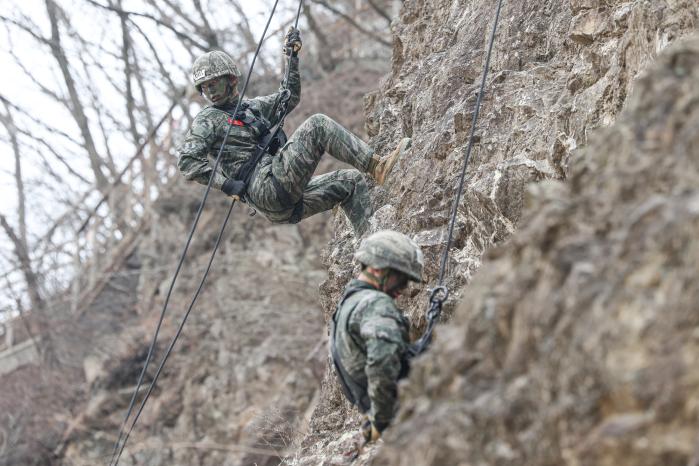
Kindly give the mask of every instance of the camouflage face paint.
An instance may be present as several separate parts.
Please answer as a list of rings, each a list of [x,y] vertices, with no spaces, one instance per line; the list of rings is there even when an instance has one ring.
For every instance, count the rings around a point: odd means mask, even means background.
[[[206,81],[201,84],[202,91],[207,99],[216,105],[223,102],[228,96],[230,88],[227,75],[222,77],[216,78]]]
[[[384,290],[388,295],[395,299],[395,298],[399,297],[404,290],[408,286],[410,277],[400,272],[391,270],[388,272],[388,276],[385,281]]]

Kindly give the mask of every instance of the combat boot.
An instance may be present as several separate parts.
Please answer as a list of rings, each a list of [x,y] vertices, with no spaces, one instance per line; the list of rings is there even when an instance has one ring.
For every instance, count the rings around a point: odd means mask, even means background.
[[[370,168],[369,173],[378,185],[383,185],[387,177],[395,165],[399,158],[411,145],[411,138],[403,138],[395,150],[389,155],[378,160],[371,160],[374,162]]]

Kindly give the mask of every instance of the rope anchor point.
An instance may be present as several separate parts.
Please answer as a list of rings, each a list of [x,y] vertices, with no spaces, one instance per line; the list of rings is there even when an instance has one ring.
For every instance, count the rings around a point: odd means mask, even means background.
[[[441,306],[448,299],[449,295],[449,289],[445,286],[438,286],[430,290],[430,296],[429,300],[431,304],[435,304]]]

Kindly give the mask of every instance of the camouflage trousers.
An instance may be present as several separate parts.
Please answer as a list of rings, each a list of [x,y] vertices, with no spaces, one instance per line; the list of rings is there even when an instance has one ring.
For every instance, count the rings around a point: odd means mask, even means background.
[[[359,236],[367,229],[371,209],[368,187],[363,175],[367,170],[374,151],[363,141],[326,115],[316,114],[307,119],[293,134],[289,140],[275,157],[267,157],[260,163],[248,191],[248,200],[272,222],[281,223],[293,223],[340,205]],[[339,170],[315,177],[311,177],[325,152],[338,160],[349,164],[356,168]]]

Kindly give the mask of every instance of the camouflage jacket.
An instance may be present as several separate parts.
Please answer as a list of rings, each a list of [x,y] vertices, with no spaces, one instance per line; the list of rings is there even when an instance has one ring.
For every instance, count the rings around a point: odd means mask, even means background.
[[[185,178],[206,185],[212,175],[214,162],[223,141],[228,125],[228,113],[211,105],[201,110],[196,116],[183,142],[176,148],[179,157],[178,166],[180,171]],[[258,137],[254,129],[247,126],[237,126],[232,126],[223,151],[217,173],[213,174],[214,178],[212,186],[219,190],[226,179],[235,177],[243,164],[254,152]],[[255,113],[264,118],[270,127],[278,124],[278,115],[274,114],[277,101],[281,92],[273,94],[244,100],[250,107],[245,111],[251,116]],[[291,60],[289,79],[289,88],[291,92],[289,103],[289,113],[300,101],[301,84],[298,68],[298,58],[294,56]],[[232,101],[233,109],[238,101]]]
[[[398,378],[404,373],[404,365],[409,342],[409,324],[390,296],[375,289],[371,284],[358,280],[352,280],[346,288],[344,297],[334,314],[331,332],[331,356],[335,355],[340,361],[342,370],[336,360],[336,371],[345,389],[345,393],[359,408],[363,412],[370,411],[370,417],[379,431],[385,429],[393,418],[396,407]],[[344,370],[351,380],[344,380],[343,373]],[[347,388],[353,393],[348,395]]]

